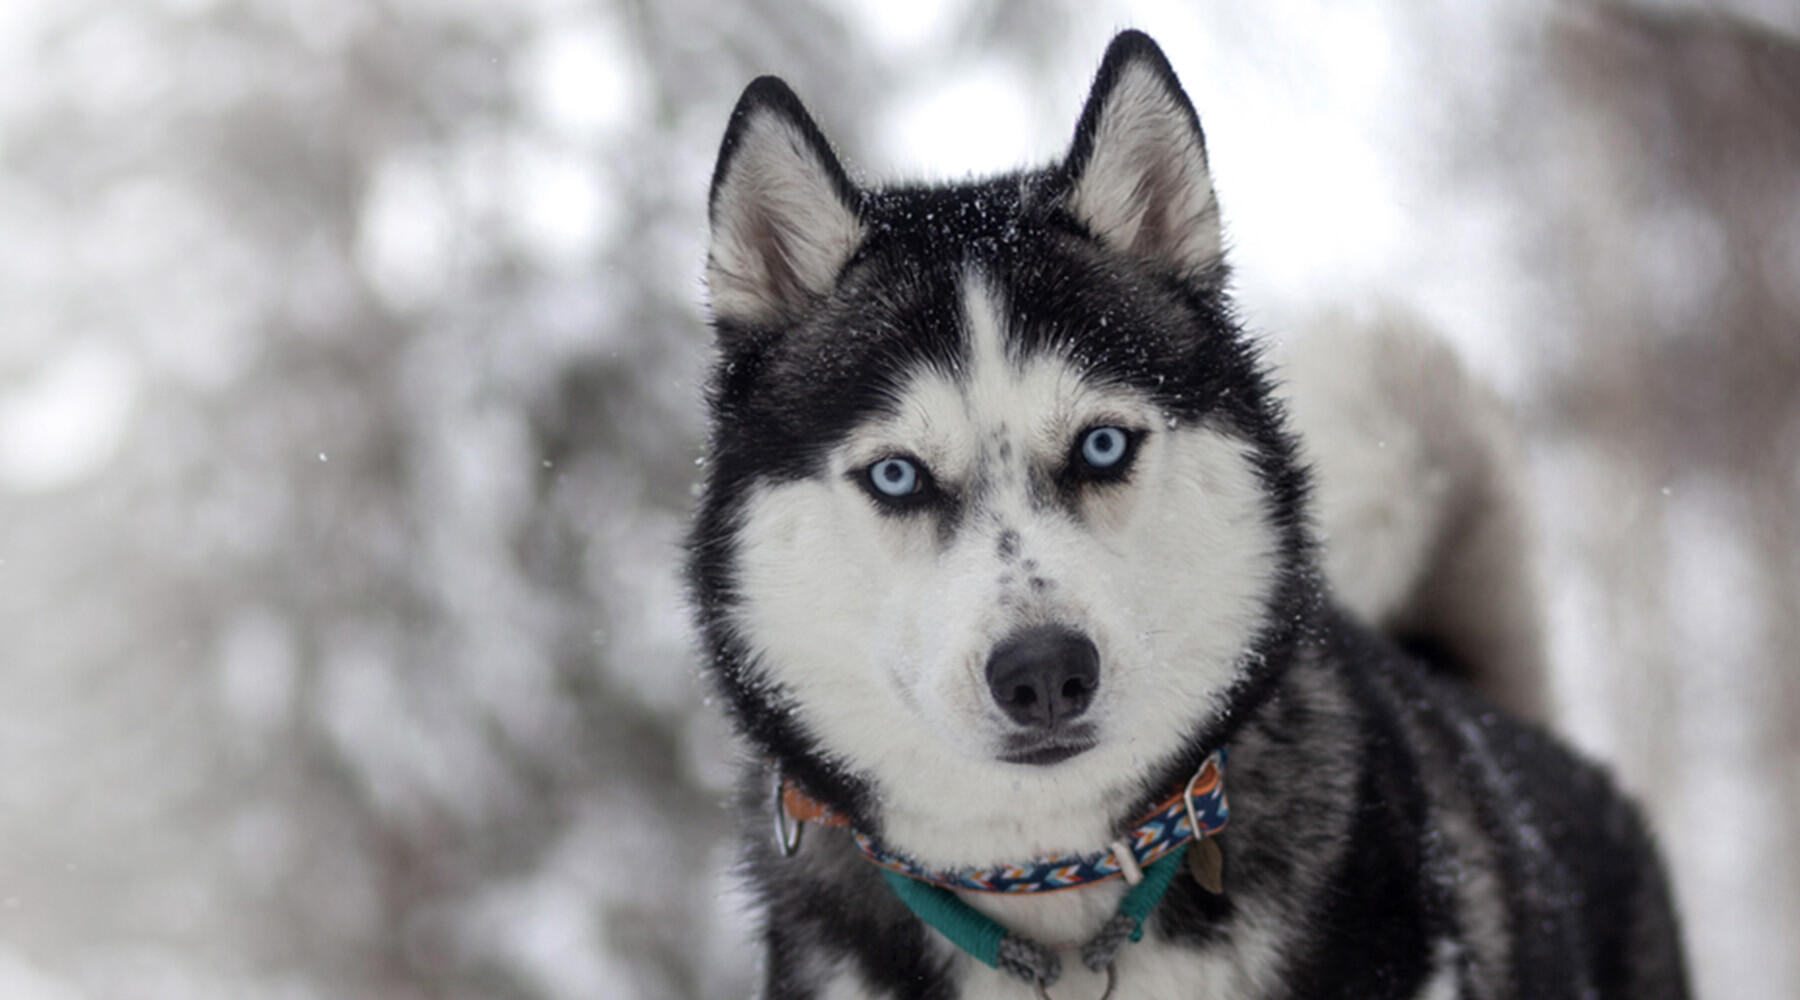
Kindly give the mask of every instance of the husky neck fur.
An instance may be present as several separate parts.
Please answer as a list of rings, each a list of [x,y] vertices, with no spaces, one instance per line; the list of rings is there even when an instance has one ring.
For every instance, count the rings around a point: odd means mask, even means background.
[[[1225,743],[1232,746],[1224,896],[1212,896],[1181,875],[1142,941],[1119,954],[1117,996],[1540,996],[1681,995],[1681,964],[1659,868],[1640,823],[1599,772],[1416,665],[1335,609],[1320,578],[1306,518],[1306,478],[1257,351],[1231,313],[1218,212],[1199,121],[1163,55],[1145,35],[1127,31],[1109,47],[1063,163],[965,185],[864,188],[852,182],[796,96],[772,76],[752,82],[732,115],[712,183],[707,274],[718,344],[707,479],[690,546],[690,579],[713,679],[758,758],[745,782],[749,877],[765,910],[769,996],[1031,996],[1030,987],[972,962],[906,912],[838,830],[814,830],[795,857],[779,858],[767,836],[771,769],[894,850],[930,868],[979,867],[1104,847]],[[1003,924],[1051,944],[1079,943],[1112,913],[1123,887],[1110,883],[1039,899],[969,898]]]

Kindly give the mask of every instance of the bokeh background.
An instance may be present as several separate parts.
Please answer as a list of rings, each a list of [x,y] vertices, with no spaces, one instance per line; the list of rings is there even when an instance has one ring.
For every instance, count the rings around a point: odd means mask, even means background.
[[[784,74],[865,179],[961,176],[1059,156],[1105,42],[1118,26],[1146,27],[1163,43],[1202,113],[1248,321],[1272,342],[1319,316],[1406,308],[1430,321],[1522,417],[1535,475],[1559,725],[1646,800],[1668,849],[1703,996],[1779,1000],[1800,994],[1800,735],[1800,22],[1792,2],[1107,2],[772,0],[8,0],[0,5],[0,999],[709,998],[749,995],[756,961],[724,838],[735,749],[695,674],[676,564],[702,448],[704,198],[716,144],[739,89],[757,72]]]

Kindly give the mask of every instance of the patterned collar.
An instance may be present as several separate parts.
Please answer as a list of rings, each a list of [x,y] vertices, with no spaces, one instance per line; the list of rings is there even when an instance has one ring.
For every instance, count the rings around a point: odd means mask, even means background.
[[[779,781],[776,811],[778,842],[789,853],[797,846],[800,824],[807,822],[851,829],[855,842],[866,858],[881,868],[926,883],[954,890],[999,893],[1045,892],[1081,887],[1121,876],[1134,886],[1142,879],[1142,870],[1194,838],[1197,826],[1200,837],[1209,837],[1224,829],[1230,815],[1221,780],[1228,753],[1223,746],[1206,759],[1184,788],[1155,808],[1126,835],[1098,851],[1037,858],[1020,864],[1005,864],[987,868],[929,869],[885,847],[863,831],[854,829],[849,819],[810,798],[791,780]]]

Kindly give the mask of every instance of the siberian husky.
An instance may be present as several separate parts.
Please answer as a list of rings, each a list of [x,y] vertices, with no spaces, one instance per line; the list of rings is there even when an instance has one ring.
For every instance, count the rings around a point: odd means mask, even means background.
[[[746,873],[761,911],[767,997],[795,998],[1678,998],[1686,995],[1684,964],[1664,874],[1641,818],[1598,769],[1365,623],[1374,613],[1326,584],[1308,505],[1308,475],[1261,356],[1234,318],[1203,131],[1163,53],[1143,33],[1123,32],[1108,47],[1065,159],[1049,168],[964,184],[866,187],[851,179],[793,92],[773,76],[751,82],[732,115],[711,184],[707,279],[717,341],[708,468],[689,548],[691,592],[712,678],[755,757],[745,781]]]

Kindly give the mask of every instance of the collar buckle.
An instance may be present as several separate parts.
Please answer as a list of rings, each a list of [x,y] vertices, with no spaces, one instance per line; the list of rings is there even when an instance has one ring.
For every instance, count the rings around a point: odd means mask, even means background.
[[[785,799],[786,781],[778,768],[774,773],[773,786],[773,807],[776,844],[782,858],[790,858],[798,851],[805,822],[797,817],[790,817]]]
[[[1226,751],[1220,748],[1207,757],[1185,785],[1182,796],[1183,804],[1192,834],[1196,842],[1206,838],[1212,834],[1201,822],[1195,808],[1195,797],[1196,787],[1204,776],[1207,780],[1201,791],[1209,795],[1218,785]],[[1222,821],[1228,813],[1221,793],[1219,799],[1220,827],[1224,826]]]

